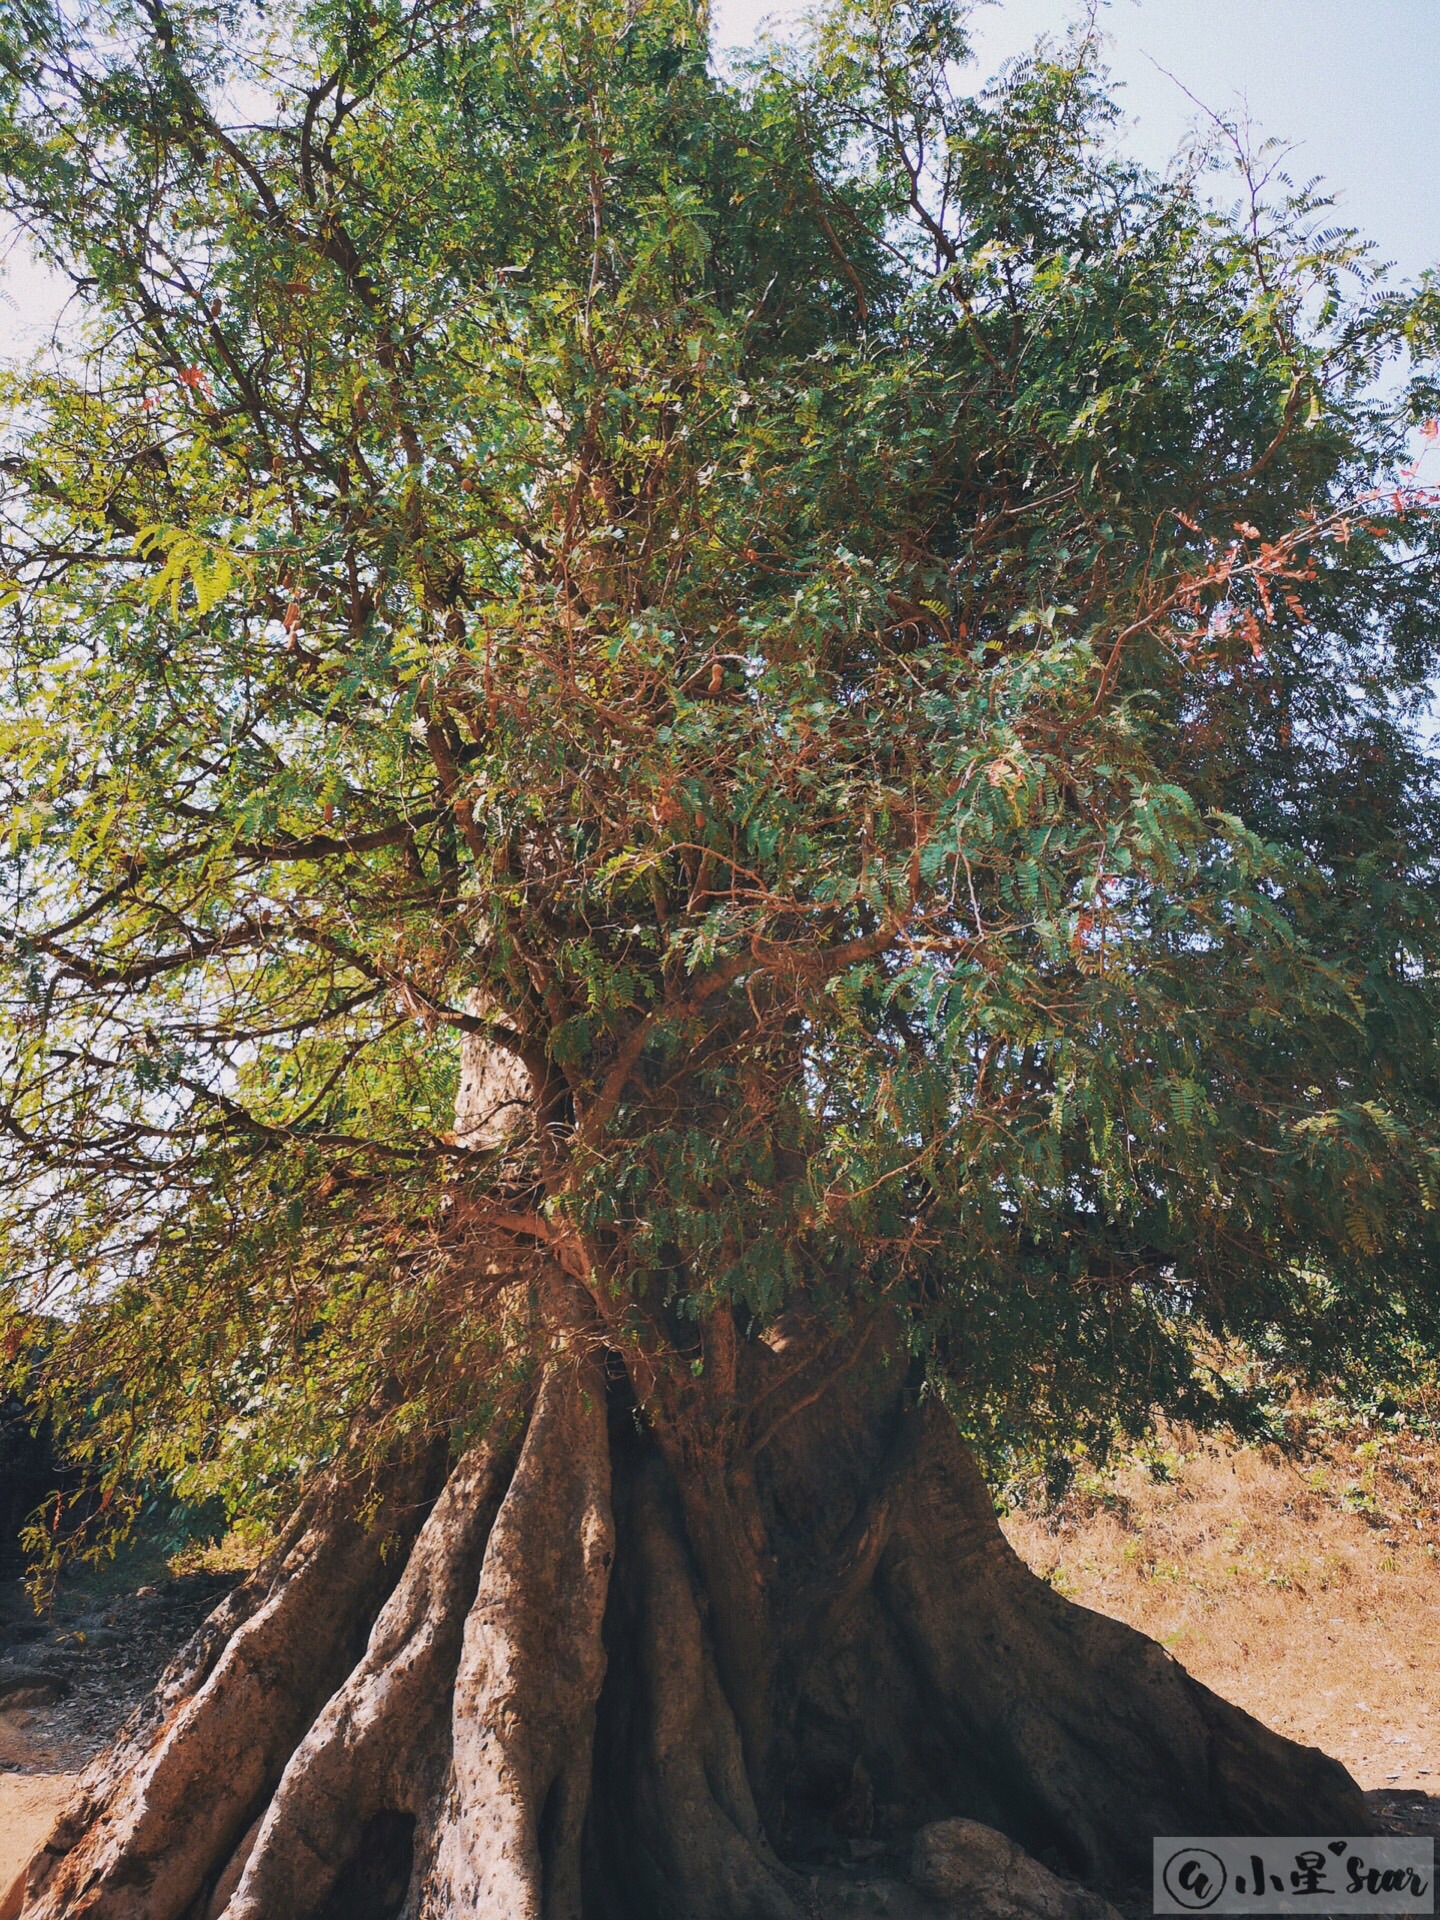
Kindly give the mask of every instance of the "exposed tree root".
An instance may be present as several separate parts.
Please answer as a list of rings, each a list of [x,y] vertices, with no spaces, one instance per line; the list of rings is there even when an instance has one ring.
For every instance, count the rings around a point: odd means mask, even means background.
[[[399,1583],[378,1617],[363,1660],[330,1699],[289,1761],[224,1911],[225,1920],[270,1920],[273,1915],[311,1913],[329,1895],[372,1822],[387,1813],[415,1817],[425,1810],[415,1799],[434,1721],[447,1710],[459,1658],[463,1628],[491,1525],[505,1485],[505,1462],[484,1442],[460,1461],[420,1532]]]
[[[121,1773],[114,1762],[97,1767],[32,1870],[25,1914],[68,1920],[180,1920],[262,1806],[315,1712],[353,1665],[357,1633],[366,1634],[388,1587],[421,1517],[429,1464],[419,1459],[394,1468],[379,1514],[363,1515],[360,1489],[325,1482],[307,1502],[276,1559],[201,1630],[198,1648],[161,1693],[149,1743]],[[137,1731],[121,1746],[121,1763],[144,1736]]]
[[[690,1920],[795,1920],[797,1883],[777,1862],[762,1832],[731,1707],[720,1685],[669,1476],[652,1454],[632,1476],[626,1500],[617,1515],[622,1585],[610,1627],[616,1670],[632,1674],[631,1685],[611,1689],[600,1737],[599,1780],[588,1852],[588,1911],[601,1920],[644,1914],[683,1914]]]
[[[548,1364],[518,1466],[491,1532],[475,1602],[469,1614],[454,1692],[452,1781],[419,1911],[476,1920],[580,1920],[580,1840],[589,1797],[595,1709],[606,1667],[602,1631],[614,1546],[604,1384],[601,1369],[559,1356]]]
[[[970,1909],[903,1880],[915,1835],[944,1821],[957,1886],[974,1820],[976,1886],[988,1872],[1007,1920],[1024,1920],[1031,1887],[1036,1920],[1090,1912],[985,1827],[1094,1886],[1135,1880],[1156,1832],[1365,1831],[1364,1803],[1342,1768],[1271,1733],[1210,1693],[1144,1637],[1063,1600],[1025,1569],[1000,1535],[985,1487],[944,1413],[906,1401],[899,1367],[881,1360],[765,1432],[730,1474],[656,1438],[617,1377],[608,1396],[601,1363],[556,1338],[522,1438],[504,1450],[479,1445],[459,1463],[422,1527],[425,1464],[401,1466],[370,1526],[353,1490],[318,1488],[267,1569],[227,1600],[85,1788],[32,1870],[25,1920],[794,1920],[828,1912],[851,1843],[882,1855],[890,1912],[925,1918]],[[763,1641],[759,1674],[739,1665]]]
[[[1092,1880],[1116,1880],[1146,1873],[1152,1835],[1173,1832],[1282,1832],[1303,1808],[1320,1825],[1361,1833],[1368,1818],[1360,1793],[1339,1763],[1275,1734],[1201,1685],[1156,1643],[1122,1624],[1063,1599],[1021,1563],[996,1526],[989,1493],[947,1419],[936,1410],[929,1418],[875,1583],[879,1605],[898,1630],[920,1677],[933,1719],[956,1754],[982,1756],[989,1781],[976,1816],[1006,1828],[1027,1846]]]
[[[789,1648],[776,1685],[787,1699],[783,1805],[771,1828],[786,1855],[815,1853],[830,1832],[864,1838],[960,1815],[1002,1829],[1050,1865],[1098,1884],[1126,1884],[1148,1875],[1151,1837],[1168,1832],[1278,1832],[1309,1820],[1363,1833],[1368,1817],[1358,1789],[1337,1762],[1274,1734],[1200,1685],[1158,1645],[1119,1623],[1068,1602],[1023,1566],[997,1525],[989,1492],[946,1415],[934,1406],[901,1416],[914,1427],[908,1446],[887,1441],[888,1458],[902,1463],[886,1493],[861,1505],[863,1551],[848,1551],[833,1580],[838,1594],[847,1569],[873,1567],[825,1617]],[[782,1485],[771,1497],[793,1503],[796,1489]],[[839,1537],[852,1544],[860,1537],[854,1525]]]

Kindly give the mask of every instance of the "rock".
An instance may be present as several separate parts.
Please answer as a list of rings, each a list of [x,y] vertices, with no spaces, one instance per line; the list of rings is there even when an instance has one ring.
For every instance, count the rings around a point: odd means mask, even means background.
[[[11,1710],[52,1705],[68,1691],[65,1681],[52,1673],[38,1669],[10,1667],[0,1669],[0,1709]]]
[[[929,1825],[916,1835],[909,1874],[912,1884],[932,1900],[969,1920],[1120,1920],[1114,1909],[1100,1896],[1060,1879],[1001,1832],[967,1819],[953,1819]]]

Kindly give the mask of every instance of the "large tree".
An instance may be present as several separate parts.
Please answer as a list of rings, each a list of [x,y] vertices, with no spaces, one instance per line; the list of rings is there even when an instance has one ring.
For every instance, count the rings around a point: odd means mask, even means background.
[[[794,1920],[827,1896],[824,1863],[854,1839],[895,1850],[928,1821],[969,1814],[1095,1883],[1141,1871],[1155,1832],[1360,1829],[1364,1806],[1339,1766],[1264,1730],[1130,1630],[1065,1603],[1008,1553],[972,1452],[1137,1428],[1153,1411],[1238,1420],[1264,1356],[1352,1371],[1435,1336],[1437,797],[1417,732],[1439,637],[1436,517],[1402,465],[1434,402],[1435,290],[1391,291],[1314,196],[1242,174],[1232,214],[1199,160],[1156,178],[1115,152],[1115,111],[1084,35],[968,91],[959,0],[858,0],[720,75],[693,0],[217,0],[11,0],[0,23],[0,168],[30,241],[78,290],[58,350],[11,379],[4,474],[6,883],[3,1143],[12,1363],[93,1463],[88,1515],[161,1478],[276,1516],[280,1544],[219,1612],[85,1788],[33,1872],[27,1914],[162,1920],[399,1913],[563,1920]]]

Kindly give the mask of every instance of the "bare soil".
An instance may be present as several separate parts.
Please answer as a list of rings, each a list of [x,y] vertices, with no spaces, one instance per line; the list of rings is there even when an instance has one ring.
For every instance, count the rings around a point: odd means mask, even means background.
[[[31,1770],[39,1757],[50,1770],[78,1770],[111,1739],[118,1727],[153,1686],[165,1664],[234,1583],[235,1574],[201,1572],[169,1577],[131,1590],[107,1591],[85,1582],[63,1592],[52,1611],[37,1618],[20,1582],[0,1584],[0,1771],[15,1768],[26,1754]]]
[[[11,1889],[33,1853],[46,1838],[68,1796],[77,1776],[62,1773],[0,1774],[0,1911],[4,1910]]]

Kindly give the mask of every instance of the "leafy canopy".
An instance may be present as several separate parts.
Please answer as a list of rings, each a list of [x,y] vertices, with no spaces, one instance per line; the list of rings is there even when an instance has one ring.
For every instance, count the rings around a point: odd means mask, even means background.
[[[1316,194],[1244,176],[1227,215],[1203,156],[1159,178],[1115,153],[1113,103],[1091,39],[1044,47],[977,92],[966,74],[965,0],[838,0],[802,42],[714,71],[698,4],[551,0],[20,0],[0,23],[0,169],[30,242],[76,284],[69,345],[6,377],[4,438],[4,1269],[15,1308],[62,1316],[15,1319],[10,1357],[32,1388],[76,1408],[107,1482],[160,1471],[246,1499],[326,1447],[381,1382],[414,1422],[474,1418],[506,1364],[493,1290],[539,1247],[583,1274],[612,1339],[699,1381],[720,1319],[751,1332],[800,1311],[847,1338],[882,1305],[982,1438],[1238,1411],[1233,1342],[1331,1369],[1381,1364],[1435,1334],[1437,792],[1418,731],[1438,645],[1435,513],[1401,469],[1409,430],[1435,411],[1440,289],[1394,290]],[[462,1035],[534,1093],[524,1125],[454,1133]]]

